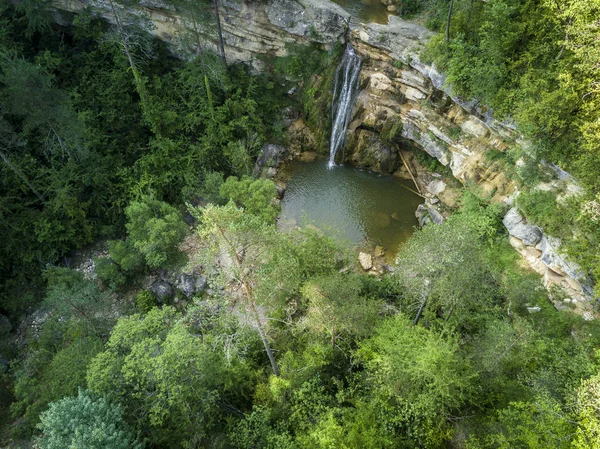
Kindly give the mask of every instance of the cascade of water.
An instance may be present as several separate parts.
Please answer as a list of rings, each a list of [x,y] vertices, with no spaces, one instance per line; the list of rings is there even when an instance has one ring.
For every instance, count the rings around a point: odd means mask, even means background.
[[[338,151],[344,144],[345,137],[355,96],[359,83],[359,75],[361,67],[361,60],[356,54],[351,46],[348,46],[336,71],[334,89],[332,100],[332,130],[331,134],[329,166],[331,167],[335,165],[335,158]]]

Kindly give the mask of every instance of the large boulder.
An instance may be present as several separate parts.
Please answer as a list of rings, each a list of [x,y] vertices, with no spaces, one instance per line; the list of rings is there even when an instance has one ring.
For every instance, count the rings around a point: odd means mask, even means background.
[[[169,301],[173,297],[174,293],[172,286],[167,282],[163,280],[160,280],[153,283],[150,287],[150,291],[154,294],[156,298],[159,303],[165,303]]]
[[[441,193],[446,189],[446,185],[444,181],[440,179],[433,179],[425,186],[426,190],[433,195],[438,195]]]
[[[196,278],[195,285],[195,289],[196,293],[200,293],[207,289],[208,283],[207,277],[203,275],[201,275]]]
[[[542,239],[543,233],[539,227],[526,223],[524,217],[519,213],[517,209],[513,207],[508,211],[503,220],[503,223],[510,235],[519,239],[525,244],[531,246],[535,245]]]
[[[359,261],[362,268],[366,271],[370,270],[373,266],[373,262],[372,257],[369,253],[360,252],[359,255]]]
[[[187,298],[191,298],[195,294],[196,290],[195,285],[195,279],[193,275],[189,274],[182,274],[179,278],[177,282],[177,287]]]
[[[420,204],[415,212],[415,216],[419,223],[420,227],[424,227],[426,225],[430,223],[437,224],[443,224],[444,219],[441,213],[431,205],[424,204]]]
[[[265,144],[261,150],[260,154],[256,162],[253,174],[255,177],[260,175],[264,172],[268,172],[269,168],[275,168],[287,157],[288,153],[287,148],[280,145],[270,144]]]

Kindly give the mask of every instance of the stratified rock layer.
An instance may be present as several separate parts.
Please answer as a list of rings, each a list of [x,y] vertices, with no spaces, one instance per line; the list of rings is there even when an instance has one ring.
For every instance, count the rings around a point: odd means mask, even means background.
[[[391,15],[389,25],[356,23],[340,6],[328,0],[222,0],[220,4],[226,54],[229,62],[243,61],[260,71],[262,62],[258,56],[285,56],[288,45],[315,42],[328,46],[349,40],[363,60],[360,84],[361,90],[355,103],[348,132],[345,156],[347,161],[381,173],[392,173],[399,168],[399,152],[401,148],[422,150],[449,168],[454,176],[463,183],[476,185],[495,202],[502,202],[512,205],[517,192],[514,183],[487,156],[496,152],[503,152],[513,142],[521,143],[513,124],[495,121],[490,113],[475,102],[465,101],[457,97],[445,83],[445,77],[432,66],[422,62],[418,54],[431,33],[423,27]],[[591,289],[579,268],[559,253],[560,241],[544,234],[540,228],[526,222],[516,209],[511,209],[503,221],[511,236],[510,241],[534,270],[542,274],[547,287],[558,285],[563,289],[568,300],[579,305],[584,316],[590,316]],[[172,44],[186,26],[167,3],[154,0],[142,0],[140,8],[149,15],[155,26],[151,33]],[[57,10],[77,12],[88,6],[111,22],[110,6],[106,0],[56,0]],[[549,167],[557,172],[560,182],[567,183],[566,190],[575,194],[581,190],[568,175],[556,167]],[[206,36],[205,47],[216,49],[214,38]],[[441,184],[431,188],[443,190]]]

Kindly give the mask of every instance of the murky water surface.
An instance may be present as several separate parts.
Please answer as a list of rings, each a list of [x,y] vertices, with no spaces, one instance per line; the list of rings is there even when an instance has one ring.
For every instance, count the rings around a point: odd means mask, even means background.
[[[336,3],[352,14],[352,16],[362,22],[371,23],[388,24],[388,13],[385,5],[381,4],[381,0],[332,0]]]
[[[373,249],[377,244],[386,248],[386,260],[392,260],[399,245],[407,240],[417,223],[414,212],[423,199],[407,189],[415,189],[410,181],[402,180],[389,176],[381,176],[349,166],[337,166],[329,170],[326,159],[318,159],[312,162],[294,161],[284,168],[282,174],[284,178],[288,180],[287,189],[281,203],[282,211],[279,223],[282,228],[312,224],[361,249]]]

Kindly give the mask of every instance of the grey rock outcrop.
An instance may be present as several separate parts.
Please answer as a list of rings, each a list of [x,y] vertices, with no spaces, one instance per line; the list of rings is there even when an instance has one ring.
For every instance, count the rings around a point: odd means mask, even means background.
[[[167,282],[163,280],[160,280],[155,282],[151,285],[149,290],[154,294],[156,298],[159,303],[165,303],[169,301],[174,296],[174,292],[172,286]]]
[[[196,292],[196,288],[195,283],[196,281],[193,275],[189,274],[182,274],[179,278],[177,282],[177,287],[187,298],[191,298]]]
[[[541,240],[543,235],[540,228],[531,224],[527,224],[523,216],[519,213],[517,209],[513,207],[507,213],[503,219],[503,223],[510,235],[519,239],[528,246],[536,245]]]
[[[269,173],[269,169],[273,168],[274,169],[282,162],[286,159],[289,154],[288,149],[284,146],[272,144],[265,144],[262,149],[254,167],[253,174],[256,177]]]
[[[438,195],[443,192],[446,188],[446,184],[443,180],[439,179],[433,179],[425,186],[427,191],[431,194],[434,195]]]
[[[208,281],[206,275],[200,275],[196,276],[193,274],[187,274],[185,273],[180,275],[176,282],[176,286],[183,294],[188,299],[192,297],[196,294],[201,293],[205,291],[208,285]]]
[[[579,265],[571,261],[567,260],[564,256],[559,253],[559,249],[561,245],[560,239],[544,235],[540,241],[536,248],[542,252],[541,259],[547,267],[560,274],[568,276],[576,280],[584,280],[584,273]]]
[[[207,277],[203,275],[200,275],[196,277],[195,286],[195,291],[196,293],[200,293],[207,289],[208,283]]]
[[[290,34],[321,43],[332,44],[342,39],[348,27],[350,14],[338,5],[332,2],[316,0],[269,0],[266,11],[269,21],[274,25]]]
[[[438,210],[433,207],[429,205],[424,204],[420,204],[417,208],[415,215],[421,228],[430,223],[437,224],[443,224],[444,219],[442,215]]]

